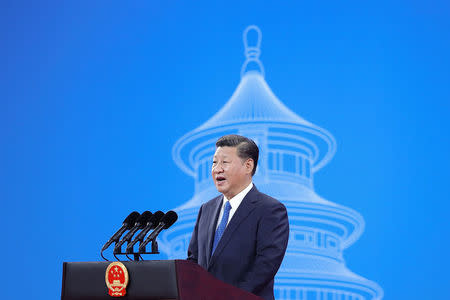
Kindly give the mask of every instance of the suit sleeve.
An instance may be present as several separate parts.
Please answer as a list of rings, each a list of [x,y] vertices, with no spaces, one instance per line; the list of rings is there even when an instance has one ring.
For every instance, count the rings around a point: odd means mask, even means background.
[[[198,263],[198,226],[201,215],[203,205],[202,205],[199,210],[198,216],[196,222],[188,248],[188,255],[187,260],[189,260]]]
[[[239,287],[252,293],[256,293],[266,286],[275,276],[281,264],[287,247],[289,236],[289,223],[286,209],[283,204],[277,203],[264,211],[259,223],[256,240],[256,257],[254,263],[245,275],[243,279],[239,284]]]

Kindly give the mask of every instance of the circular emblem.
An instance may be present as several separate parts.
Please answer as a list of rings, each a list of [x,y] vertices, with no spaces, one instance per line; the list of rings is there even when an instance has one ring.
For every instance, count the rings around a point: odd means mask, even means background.
[[[123,297],[126,293],[126,289],[129,279],[127,270],[124,264],[120,262],[113,262],[107,266],[105,277],[105,281],[109,291],[109,295],[113,297]]]

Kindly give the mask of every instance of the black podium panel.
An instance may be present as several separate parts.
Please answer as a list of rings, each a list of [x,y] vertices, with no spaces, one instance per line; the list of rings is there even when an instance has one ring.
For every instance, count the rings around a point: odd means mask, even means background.
[[[175,262],[172,260],[165,260],[163,261],[122,262],[128,270],[129,278],[126,295],[117,299],[129,300],[172,299],[178,299]],[[111,300],[115,298],[108,295],[108,289],[105,282],[105,272],[110,262],[97,262],[75,263],[68,262],[63,264],[63,278],[61,300]]]

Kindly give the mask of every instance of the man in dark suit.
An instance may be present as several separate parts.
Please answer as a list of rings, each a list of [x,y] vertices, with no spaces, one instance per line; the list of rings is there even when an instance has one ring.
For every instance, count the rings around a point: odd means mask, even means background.
[[[267,300],[274,299],[273,287],[274,283],[274,277],[280,266],[286,250],[289,236],[289,227],[287,213],[285,206],[275,199],[258,191],[252,182],[252,177],[255,173],[259,154],[258,148],[252,140],[238,135],[228,135],[219,139],[216,143],[216,151],[213,158],[212,175],[216,187],[221,195],[205,203],[201,206],[189,246],[188,253],[188,259],[196,262],[220,280],[255,294]]]

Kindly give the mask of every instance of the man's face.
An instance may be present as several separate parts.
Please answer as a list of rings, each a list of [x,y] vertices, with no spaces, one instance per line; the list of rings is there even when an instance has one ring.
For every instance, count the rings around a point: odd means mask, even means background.
[[[223,194],[229,199],[230,199],[243,190],[251,181],[251,174],[253,167],[253,161],[251,158],[244,161],[237,155],[237,147],[228,147],[226,146],[217,148],[213,158],[212,175],[215,185],[218,191]]]

